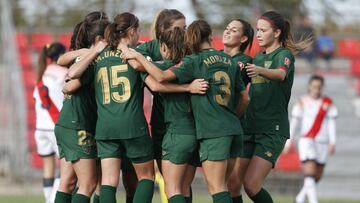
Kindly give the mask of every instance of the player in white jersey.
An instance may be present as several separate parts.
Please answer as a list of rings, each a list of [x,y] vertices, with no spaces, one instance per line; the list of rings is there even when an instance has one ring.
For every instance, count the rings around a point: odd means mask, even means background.
[[[309,203],[317,203],[316,184],[322,176],[329,153],[331,155],[335,153],[336,131],[335,118],[337,117],[338,113],[337,109],[330,98],[323,95],[324,78],[320,76],[315,75],[310,78],[308,88],[308,94],[300,98],[294,106],[292,110],[292,116],[290,124],[290,140],[288,140],[284,149],[284,153],[288,152],[296,134],[296,129],[300,124],[300,130],[298,144],[298,149],[304,175],[304,185],[296,197],[296,203],[303,203],[308,196]]]
[[[67,68],[57,65],[56,62],[60,55],[62,55],[66,50],[65,46],[59,43],[54,43],[44,46],[40,54],[35,86],[33,96],[35,100],[36,122],[35,138],[38,154],[42,157],[43,163],[43,192],[47,203],[50,203],[54,201],[54,193],[57,189],[58,183],[60,181],[55,180],[56,162],[56,153],[58,156],[58,150],[54,130],[55,124],[63,102],[63,95],[62,90],[67,72]],[[51,64],[47,64],[47,60],[51,60]]]

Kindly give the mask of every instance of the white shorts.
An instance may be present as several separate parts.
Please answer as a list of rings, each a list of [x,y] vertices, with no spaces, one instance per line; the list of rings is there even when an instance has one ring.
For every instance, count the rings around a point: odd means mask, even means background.
[[[328,144],[326,143],[321,143],[317,142],[310,138],[300,138],[298,144],[299,157],[301,162],[312,160],[310,161],[314,161],[319,164],[325,165],[327,161],[328,157]]]
[[[58,157],[58,147],[57,145],[54,131],[48,130],[41,130],[37,129],[36,131],[35,129],[35,139],[37,147],[37,153],[41,156],[48,156],[56,154]]]

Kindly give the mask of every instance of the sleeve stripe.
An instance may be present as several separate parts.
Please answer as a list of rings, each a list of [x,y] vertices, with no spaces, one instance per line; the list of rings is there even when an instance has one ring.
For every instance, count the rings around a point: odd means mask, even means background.
[[[286,72],[288,72],[288,69],[284,66],[279,66],[278,69],[280,69]]]

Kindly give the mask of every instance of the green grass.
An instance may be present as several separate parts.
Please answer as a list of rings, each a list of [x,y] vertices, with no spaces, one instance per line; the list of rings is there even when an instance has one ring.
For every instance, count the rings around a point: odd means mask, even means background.
[[[40,203],[44,202],[43,197],[41,196],[27,196],[23,195],[13,196],[1,195],[0,198],[0,203]],[[196,195],[194,198],[193,202],[196,203],[210,203],[212,202],[210,196],[205,194],[200,194],[202,195]],[[320,200],[321,203],[355,203],[360,201],[337,200]],[[274,202],[279,203],[292,203],[294,199],[284,197],[274,198]],[[153,203],[161,203],[160,199],[158,194],[155,194],[153,199]],[[123,195],[119,195],[121,196],[118,196],[118,203],[125,203],[125,201]],[[247,199],[246,198],[245,203],[249,203],[251,202]]]

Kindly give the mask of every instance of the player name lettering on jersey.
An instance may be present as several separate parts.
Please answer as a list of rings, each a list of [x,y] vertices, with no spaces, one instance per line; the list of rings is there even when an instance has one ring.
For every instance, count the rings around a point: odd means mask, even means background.
[[[209,65],[207,66],[217,63],[223,63],[227,65],[231,65],[231,60],[228,58],[218,55],[212,55],[207,58],[203,60],[204,64]]]

